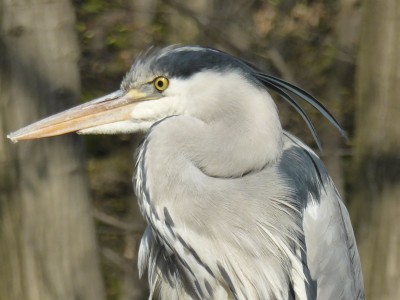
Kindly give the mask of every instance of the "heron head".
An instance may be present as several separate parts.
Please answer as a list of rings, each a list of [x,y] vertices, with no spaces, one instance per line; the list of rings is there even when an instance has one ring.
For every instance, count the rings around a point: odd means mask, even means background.
[[[147,130],[155,123],[169,116],[188,115],[195,117],[205,122],[213,122],[225,115],[239,112],[243,112],[253,99],[270,99],[266,87],[278,93],[293,106],[306,122],[317,142],[318,138],[310,120],[292,95],[304,100],[316,108],[335,126],[341,130],[339,125],[328,111],[312,96],[300,89],[286,82],[261,72],[244,61],[221,51],[199,46],[171,46],[160,49],[152,48],[138,58],[123,80],[119,90],[105,96],[90,101],[27,126],[8,135],[11,140],[15,142],[27,139],[33,139],[58,135],[76,131],[81,134],[100,134],[127,133]],[[274,111],[272,122],[279,122]],[[263,108],[275,110],[274,104]],[[245,114],[238,113],[238,117]],[[259,111],[253,109],[258,115]]]
[[[170,116],[188,114],[199,118],[207,122],[217,119],[219,115],[224,113],[233,102],[221,101],[232,98],[240,92],[246,93],[252,85],[244,69],[250,68],[240,60],[223,52],[209,48],[197,46],[171,46],[160,49],[150,49],[136,60],[131,69],[126,75],[122,82],[119,90],[102,97],[90,101],[32,124],[8,135],[11,140],[15,142],[22,140],[39,138],[59,135],[71,132],[77,132],[81,134],[99,134],[128,133],[138,131],[145,131],[158,121]]]

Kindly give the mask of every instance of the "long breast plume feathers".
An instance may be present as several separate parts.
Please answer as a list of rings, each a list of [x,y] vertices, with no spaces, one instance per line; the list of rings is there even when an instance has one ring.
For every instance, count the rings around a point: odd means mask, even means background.
[[[292,106],[301,116],[306,123],[317,145],[321,150],[321,144],[316,131],[309,117],[297,102],[290,94],[292,94],[307,102],[322,114],[333,126],[337,128],[341,135],[347,139],[347,135],[338,122],[323,104],[322,104],[314,97],[305,91],[296,86],[276,77],[260,72],[254,72],[254,76],[266,87],[276,92]]]

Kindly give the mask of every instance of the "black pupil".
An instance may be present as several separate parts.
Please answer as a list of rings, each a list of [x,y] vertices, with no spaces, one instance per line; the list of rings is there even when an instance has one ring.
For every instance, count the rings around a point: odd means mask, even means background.
[[[161,79],[157,81],[157,86],[161,88],[162,88],[164,84],[162,80]]]

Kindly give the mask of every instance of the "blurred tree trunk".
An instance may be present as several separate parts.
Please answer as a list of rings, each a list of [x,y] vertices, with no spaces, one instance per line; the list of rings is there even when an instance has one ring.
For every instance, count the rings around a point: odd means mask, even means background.
[[[353,77],[353,70],[355,62],[353,58],[356,51],[357,39],[360,20],[360,8],[358,4],[358,0],[339,0],[340,9],[334,29],[333,37],[334,39],[335,55],[332,67],[328,75],[327,81],[328,83],[324,92],[324,98],[328,103],[329,108],[342,126],[345,107],[348,107],[349,98],[346,102],[344,98],[349,96],[349,90],[353,88],[354,84]],[[323,147],[323,157],[330,175],[342,196],[344,196],[345,185],[344,181],[343,160],[340,152],[343,139],[334,129],[330,123],[324,121],[321,126],[321,136]]]
[[[17,300],[91,299],[95,300],[104,299],[104,295],[101,276],[99,270],[93,221],[90,214],[89,197],[81,159],[81,143],[73,136],[40,141],[24,142],[13,146],[4,136],[9,132],[51,113],[72,105],[79,93],[79,77],[77,63],[79,56],[77,41],[73,26],[75,20],[73,11],[69,1],[62,0],[48,1],[31,0],[0,1],[0,257],[1,261],[0,276],[0,299]]]
[[[399,224],[400,214],[400,128],[399,124],[400,108],[400,2],[396,0],[379,1],[367,0],[364,3],[363,28],[359,58],[358,81],[358,104],[356,112],[355,160],[354,164],[355,170],[354,201],[351,211],[354,217],[355,225],[362,262],[367,299],[400,299],[400,290],[398,286],[400,281],[400,228]]]

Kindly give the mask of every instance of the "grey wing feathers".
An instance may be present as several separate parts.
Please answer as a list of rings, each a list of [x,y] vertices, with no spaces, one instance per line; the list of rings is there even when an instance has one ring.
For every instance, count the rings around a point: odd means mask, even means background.
[[[298,196],[308,192],[305,203],[303,198],[304,211],[303,216],[303,228],[305,243],[305,254],[304,258],[314,284],[316,298],[311,293],[309,299],[333,299],[364,299],[362,275],[360,261],[353,231],[347,210],[319,158],[306,146],[291,135],[287,134],[293,145],[286,154],[299,157],[303,156],[303,161],[307,159],[309,164],[306,171],[295,185]],[[320,185],[319,189],[315,189],[316,185]],[[306,151],[308,158],[304,156]],[[292,181],[297,179],[292,177]]]
[[[152,186],[152,194],[163,195],[162,206],[154,201],[151,208],[158,217],[147,219],[150,224],[142,240],[139,258],[139,267],[142,274],[148,268],[151,296],[155,299],[302,299],[311,300],[363,299],[362,279],[358,254],[348,214],[335,189],[321,161],[311,150],[291,135],[285,133],[285,146],[280,160],[258,172],[248,174],[241,178],[229,179],[208,178],[196,170],[187,169],[186,172],[193,175],[179,180],[187,180],[184,185],[197,184],[196,194],[191,190],[180,189],[181,199],[179,206],[168,202],[176,190],[157,190],[158,186]],[[200,190],[204,185],[208,189]],[[189,182],[196,177],[196,182]]]
[[[326,186],[327,192],[322,194],[320,203],[312,203],[304,210],[303,225],[305,240],[305,244],[307,248],[307,264],[312,278],[316,280],[317,292],[317,299],[363,299],[363,295],[362,276],[360,270],[360,263],[354,237],[350,223],[348,213],[340,199],[336,195],[333,185]]]

